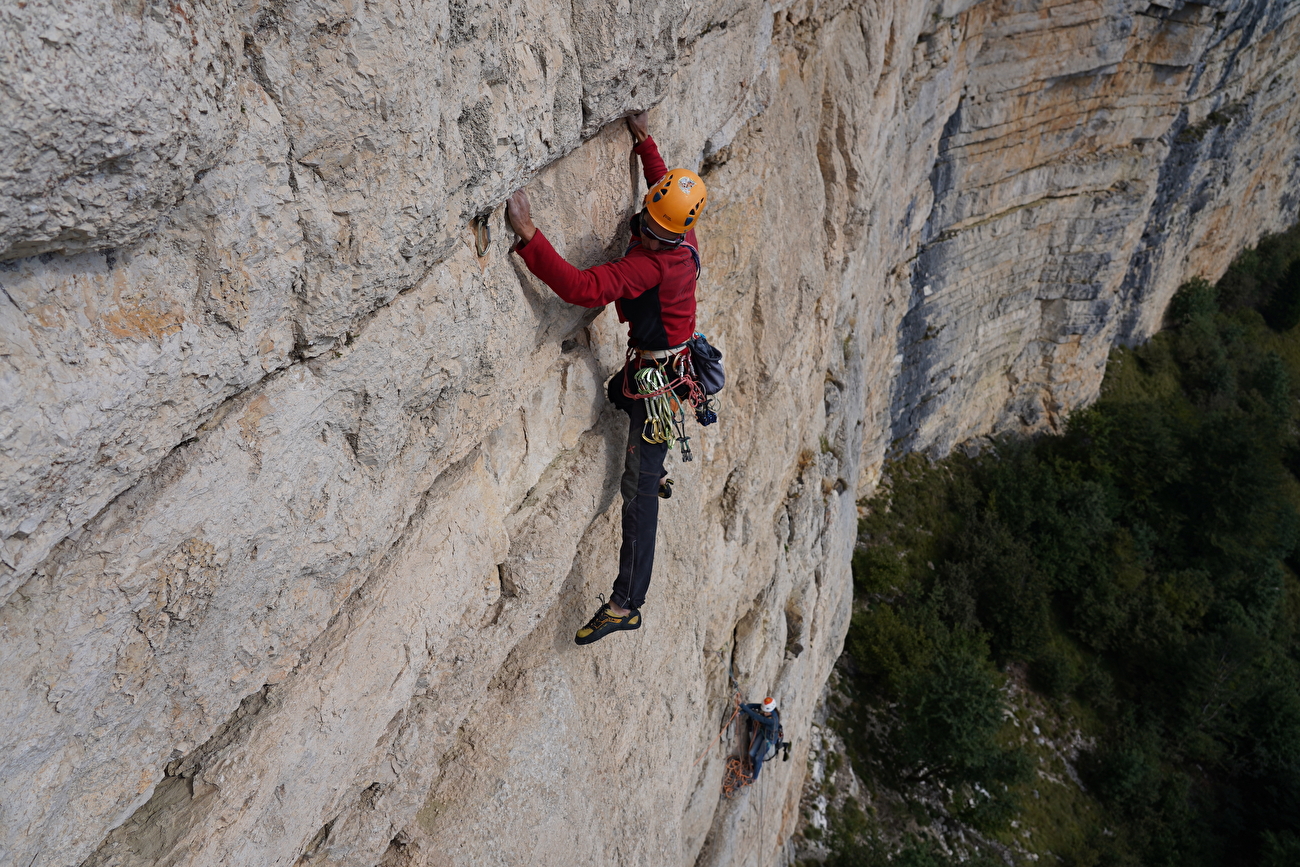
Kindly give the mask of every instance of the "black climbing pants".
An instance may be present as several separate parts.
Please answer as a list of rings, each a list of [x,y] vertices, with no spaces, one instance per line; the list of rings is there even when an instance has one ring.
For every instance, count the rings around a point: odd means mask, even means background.
[[[751,758],[753,767],[752,778],[756,780],[767,757],[770,747],[769,742],[759,736],[750,748],[749,754]]]
[[[620,485],[622,497],[622,542],[620,550],[618,574],[613,586],[611,602],[621,608],[640,608],[644,603],[653,570],[659,503],[658,493],[669,443],[648,443],[641,437],[646,417],[645,401],[628,399],[622,393],[623,373],[619,372],[610,382],[609,395],[612,401],[630,416],[624,468]]]

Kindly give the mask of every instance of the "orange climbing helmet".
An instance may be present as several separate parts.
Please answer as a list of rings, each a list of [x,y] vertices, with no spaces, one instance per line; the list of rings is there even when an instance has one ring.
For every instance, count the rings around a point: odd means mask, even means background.
[[[696,173],[685,169],[673,169],[649,189],[644,200],[645,209],[655,221],[671,232],[682,234],[695,226],[707,202],[707,191],[704,183]]]

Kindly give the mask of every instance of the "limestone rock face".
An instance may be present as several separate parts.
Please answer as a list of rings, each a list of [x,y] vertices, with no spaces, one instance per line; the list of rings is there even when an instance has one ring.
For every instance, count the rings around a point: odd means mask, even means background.
[[[0,9],[0,541],[0,864],[185,865],[776,864],[796,823],[808,720],[848,628],[856,507],[889,456],[911,448],[938,451],[989,432],[1049,428],[1096,393],[1109,347],[1153,332],[1175,287],[1195,274],[1215,279],[1238,248],[1296,219],[1300,203],[1300,2],[1078,2],[574,3],[33,0]],[[712,196],[702,225],[699,325],[727,356],[720,425],[689,430],[696,460],[669,459],[676,492],[664,505],[644,628],[579,649],[571,642],[616,571],[624,417],[606,403],[603,384],[622,362],[624,332],[613,313],[565,305],[509,254],[501,200],[526,185],[538,224],[571,261],[586,267],[620,255],[643,188],[620,116],[645,107],[667,163],[699,169]],[[745,700],[775,695],[796,750],[733,800],[718,797],[727,753],[735,748],[733,673]],[[496,237],[479,257],[470,222],[482,215]]]

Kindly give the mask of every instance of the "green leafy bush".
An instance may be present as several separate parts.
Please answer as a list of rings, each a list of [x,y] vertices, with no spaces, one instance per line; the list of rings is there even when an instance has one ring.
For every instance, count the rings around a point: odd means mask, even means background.
[[[1017,783],[1028,778],[1028,759],[1005,730],[1001,688],[1008,671],[1026,672],[1029,686],[1090,722],[1098,746],[1079,763],[1103,818],[1081,832],[1075,851],[1053,853],[1068,864],[1295,864],[1300,831],[1300,533],[1300,233],[1300,226],[1243,254],[1218,285],[1192,280],[1173,298],[1167,329],[1140,348],[1115,350],[1099,401],[1070,418],[1064,436],[1003,443],[980,458],[955,456],[934,465],[914,456],[895,465],[862,522],[855,566],[856,606],[842,667],[856,711],[879,724],[851,726],[850,748],[862,775],[897,787],[936,782],[956,793],[948,809],[988,829],[1003,827],[1016,810]],[[866,839],[847,830],[837,840]]]

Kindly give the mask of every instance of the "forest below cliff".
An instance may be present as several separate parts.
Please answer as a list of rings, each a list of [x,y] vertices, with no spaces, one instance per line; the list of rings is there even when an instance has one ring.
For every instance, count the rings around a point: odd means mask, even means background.
[[[977,454],[956,454],[934,464],[916,455],[893,465],[861,524],[855,567],[855,613],[841,662],[831,724],[853,765],[855,792],[843,791],[844,775],[827,774],[820,788],[830,820],[806,824],[803,834],[831,865],[1057,862],[1068,865],[1292,865],[1300,863],[1300,356],[1300,233],[1299,225],[1241,254],[1217,285],[1194,279],[1175,295],[1163,330],[1143,346],[1113,351],[1098,402],[1071,415],[1060,435],[990,443]]]

